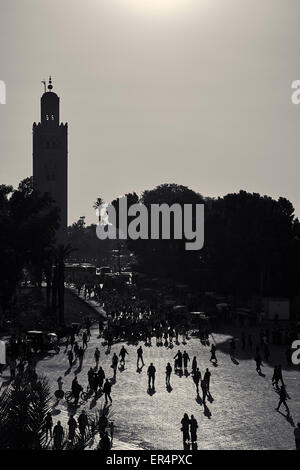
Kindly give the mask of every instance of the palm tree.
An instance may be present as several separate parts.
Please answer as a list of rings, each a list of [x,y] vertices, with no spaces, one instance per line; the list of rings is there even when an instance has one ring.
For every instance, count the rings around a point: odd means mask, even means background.
[[[23,378],[17,377],[15,381],[0,394],[0,420],[1,424],[0,431],[0,449],[7,449],[29,450],[46,448],[47,444],[47,438],[44,424],[46,415],[50,410],[49,402],[50,400],[50,389],[48,381],[45,377],[40,378],[38,382],[34,383],[28,380],[28,376],[24,374]]]
[[[97,210],[101,207],[104,202],[102,198],[100,197],[98,197],[94,203],[93,206],[94,209]],[[99,223],[101,218],[100,214],[100,210],[98,214],[99,221]]]

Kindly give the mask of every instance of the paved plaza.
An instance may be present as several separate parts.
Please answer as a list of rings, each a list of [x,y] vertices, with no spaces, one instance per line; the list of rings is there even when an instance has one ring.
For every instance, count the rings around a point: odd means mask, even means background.
[[[264,365],[262,377],[256,372],[254,360],[237,351],[238,360],[232,360],[225,347],[230,336],[218,333],[210,337],[210,341],[215,341],[217,348],[218,366],[214,367],[209,361],[210,355],[210,348],[201,344],[198,338],[193,337],[185,344],[175,345],[172,349],[164,346],[158,347],[153,337],[151,347],[147,347],[143,344],[145,366],[139,374],[137,370],[136,363],[137,356],[136,352],[137,346],[120,343],[114,344],[109,355],[105,354],[106,348],[95,324],[91,330],[92,335],[85,353],[82,370],[78,372],[78,363],[67,373],[69,367],[64,345],[58,355],[49,356],[37,362],[37,373],[46,375],[49,379],[52,393],[57,389],[57,379],[61,374],[64,383],[63,390],[70,390],[72,380],[76,371],[80,385],[87,387],[87,370],[94,365],[94,348],[99,347],[101,353],[100,362],[108,378],[112,378],[111,358],[114,351],[119,355],[122,344],[124,344],[128,352],[125,370],[117,370],[116,382],[112,388],[111,418],[115,425],[115,449],[182,449],[181,419],[184,413],[193,414],[198,422],[198,449],[294,449],[293,425],[300,421],[300,371],[295,369],[283,369],[283,376],[291,399],[288,403],[291,411],[291,419],[286,419],[284,406],[280,412],[275,411],[278,401],[278,396],[271,385],[272,366]],[[196,356],[202,376],[208,366],[211,372],[211,389],[212,400],[208,401],[206,410],[197,398],[195,387],[191,375],[181,377],[172,373],[171,380],[172,391],[168,393],[165,383],[165,369],[168,361],[174,367],[174,356],[179,348],[187,351],[191,359]],[[52,400],[52,411],[54,424],[59,418],[65,427],[71,410],[63,399],[55,406],[56,400]],[[147,368],[152,361],[156,368],[156,392],[152,395],[148,394]],[[90,414],[105,403],[102,395],[97,401],[92,398],[81,404],[76,413],[76,418],[83,407]],[[6,380],[9,373],[6,368],[1,379]],[[96,441],[90,447],[95,447]]]

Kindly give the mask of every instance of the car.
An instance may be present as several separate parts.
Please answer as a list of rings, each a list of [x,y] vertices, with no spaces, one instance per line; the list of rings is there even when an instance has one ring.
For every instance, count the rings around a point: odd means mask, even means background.
[[[52,332],[44,331],[30,330],[32,331],[27,331],[26,336],[27,341],[31,344],[32,349],[36,352],[44,352],[54,350],[58,354],[60,350],[58,343],[58,338],[57,334]]]

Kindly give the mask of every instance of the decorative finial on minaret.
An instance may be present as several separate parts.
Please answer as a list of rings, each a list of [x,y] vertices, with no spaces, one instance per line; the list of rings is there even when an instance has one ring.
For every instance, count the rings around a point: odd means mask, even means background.
[[[52,83],[52,79],[50,75],[49,79],[48,90],[50,90],[50,92],[53,88]]]

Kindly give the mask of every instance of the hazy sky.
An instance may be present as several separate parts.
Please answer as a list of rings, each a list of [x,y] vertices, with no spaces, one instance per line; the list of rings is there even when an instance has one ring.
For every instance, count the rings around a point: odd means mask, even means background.
[[[188,186],[206,196],[216,196],[243,189],[267,194],[276,198],[281,195],[290,198],[300,216],[300,107],[291,103],[291,82],[300,78],[300,0],[0,0],[0,79],[7,83],[7,105],[0,105],[0,182],[15,185],[23,178],[32,174],[32,122],[40,120],[40,97],[43,90],[41,81],[52,74],[54,90],[61,97],[61,121],[69,123],[69,224],[85,214],[89,222],[97,222],[91,203],[100,195],[108,201],[129,191],[140,192],[165,182],[174,182]]]

